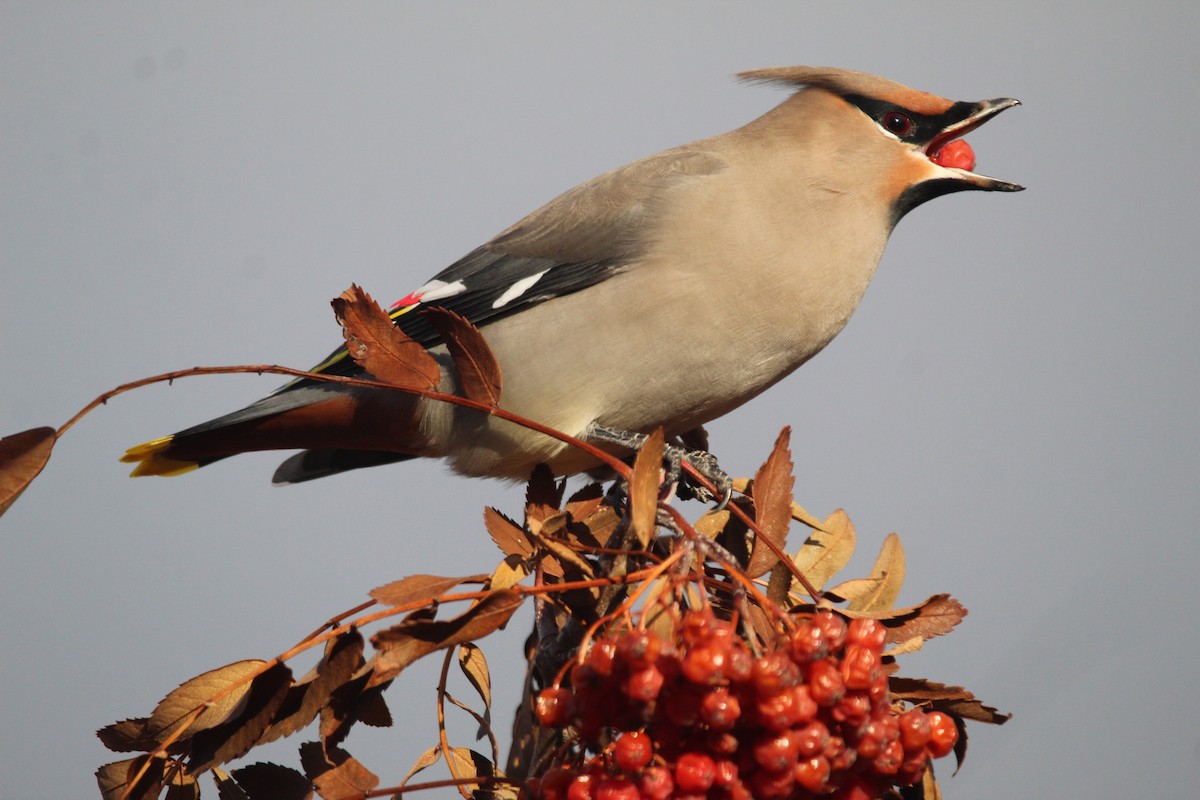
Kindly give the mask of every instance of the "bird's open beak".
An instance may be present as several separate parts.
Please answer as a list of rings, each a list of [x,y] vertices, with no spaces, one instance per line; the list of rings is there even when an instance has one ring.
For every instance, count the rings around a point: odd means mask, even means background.
[[[970,186],[965,188],[975,188],[987,191],[1022,191],[1024,187],[1017,184],[993,178],[973,172],[974,155],[969,158],[970,166],[966,168],[956,166],[951,159],[938,160],[947,144],[964,136],[1004,110],[1020,104],[1019,100],[1008,98],[997,98],[976,103],[974,112],[963,119],[946,127],[925,146],[924,150],[926,155],[930,160],[956,172],[957,178]]]

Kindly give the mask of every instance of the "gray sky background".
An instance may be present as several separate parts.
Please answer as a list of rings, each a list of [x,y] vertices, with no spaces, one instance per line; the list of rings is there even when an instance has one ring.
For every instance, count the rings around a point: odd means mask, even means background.
[[[523,214],[578,182],[642,155],[741,125],[783,99],[777,90],[734,83],[735,71],[785,63],[863,68],[957,100],[1013,95],[1025,102],[970,137],[983,172],[1028,185],[1021,195],[960,194],[931,202],[902,221],[857,316],[828,350],[768,394],[711,427],[713,447],[732,474],[753,473],[783,425],[793,425],[798,501],[820,516],[844,506],[860,533],[853,573],[865,572],[886,533],[899,531],[910,559],[903,603],[950,591],[972,610],[960,630],[905,659],[907,673],[965,686],[1016,717],[999,730],[973,726],[966,766],[943,784],[949,798],[1190,796],[1200,781],[1197,489],[1200,461],[1196,189],[1200,12],[1194,3],[811,4],[320,4],[0,3],[0,433],[60,423],[100,392],[126,380],[198,364],[277,363],[307,368],[340,340],[327,302],[354,280],[388,303]],[[480,523],[484,504],[520,514],[519,489],[453,477],[433,462],[399,465],[281,490],[268,484],[276,454],[244,456],[178,479],[130,481],[116,459],[126,447],[238,407],[280,384],[275,377],[196,378],[119,397],[64,437],[46,471],[0,524],[0,797],[96,797],[93,769],[112,759],[92,731],[119,718],[144,714],[181,680],[234,659],[273,656],[377,585],[414,572],[464,574],[490,570],[498,558]],[[392,784],[435,738],[433,664],[407,673],[387,695],[400,727],[352,733],[347,748]],[[523,616],[512,634],[488,643],[502,720],[514,701]],[[298,735],[263,756],[295,765]]]

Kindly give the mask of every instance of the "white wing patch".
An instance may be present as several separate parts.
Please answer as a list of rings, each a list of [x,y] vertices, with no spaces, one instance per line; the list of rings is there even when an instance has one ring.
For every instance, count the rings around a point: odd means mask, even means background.
[[[448,283],[438,280],[431,280],[412,294],[419,295],[421,303],[437,299],[441,299],[458,295],[467,289],[464,282],[460,280]]]
[[[492,308],[497,309],[502,307],[525,293],[539,281],[550,269],[547,269],[524,278],[516,282],[492,303]]]

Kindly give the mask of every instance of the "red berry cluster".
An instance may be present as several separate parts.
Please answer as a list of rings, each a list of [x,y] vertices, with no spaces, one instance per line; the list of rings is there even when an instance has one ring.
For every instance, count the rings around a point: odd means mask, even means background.
[[[869,800],[882,796],[888,787],[919,782],[929,759],[951,753],[959,735],[954,720],[944,713],[913,708],[900,713],[892,707],[881,659],[886,629],[875,620],[845,620],[825,610],[799,621],[792,634],[771,651],[755,658],[730,624],[705,611],[685,614],[675,643],[669,643],[644,630],[627,630],[598,641],[570,672],[571,689],[556,686],[542,691],[535,700],[535,714],[543,727],[573,727],[595,756],[572,750],[560,763],[526,785],[523,797],[544,800],[751,800],[822,797],[837,800]]]

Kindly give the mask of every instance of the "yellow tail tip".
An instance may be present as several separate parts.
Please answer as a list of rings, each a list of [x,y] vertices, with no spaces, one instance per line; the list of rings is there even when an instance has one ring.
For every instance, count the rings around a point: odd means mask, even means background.
[[[172,435],[140,444],[128,449],[120,459],[121,463],[134,463],[138,466],[130,473],[131,477],[156,476],[173,476],[196,470],[200,466],[195,462],[170,458],[167,453],[173,440]]]

